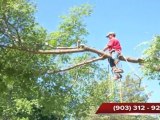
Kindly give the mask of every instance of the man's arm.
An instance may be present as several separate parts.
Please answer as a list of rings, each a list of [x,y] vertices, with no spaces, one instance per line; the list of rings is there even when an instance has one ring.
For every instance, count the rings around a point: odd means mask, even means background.
[[[103,50],[104,51],[108,50],[109,48],[113,46],[113,42],[115,41],[111,40],[109,42]]]
[[[102,50],[104,51],[108,50],[109,46],[107,44],[106,47]]]

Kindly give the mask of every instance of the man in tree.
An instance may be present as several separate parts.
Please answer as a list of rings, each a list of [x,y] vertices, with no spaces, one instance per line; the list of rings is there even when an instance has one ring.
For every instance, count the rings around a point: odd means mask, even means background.
[[[106,46],[103,50],[104,51],[109,50],[109,54],[110,53],[112,57],[110,58],[108,58],[109,63],[112,68],[112,71],[115,73],[116,77],[115,75],[115,80],[116,80],[122,77],[119,73],[122,73],[123,71],[123,70],[118,68],[117,65],[119,61],[119,56],[121,53],[122,48],[121,47],[119,40],[116,38],[116,34],[113,32],[109,32],[106,36],[109,40],[108,44]]]

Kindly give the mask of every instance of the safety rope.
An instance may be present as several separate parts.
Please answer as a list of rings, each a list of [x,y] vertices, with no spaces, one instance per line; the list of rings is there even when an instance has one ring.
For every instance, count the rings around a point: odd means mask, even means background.
[[[122,88],[122,82],[120,78],[120,92],[119,90],[120,94],[120,103],[124,102],[123,101]]]
[[[115,82],[111,80],[112,82],[112,101],[115,102],[115,90],[116,86]]]
[[[123,53],[122,57],[123,56],[129,67],[133,72],[136,77],[140,80],[139,87],[140,87],[142,79],[137,73],[134,68],[128,61],[124,55]]]
[[[114,80],[111,79],[111,77],[109,76],[109,80],[110,80],[111,86],[110,86],[111,88],[110,88],[110,93],[111,95],[109,95],[109,97],[112,102],[115,102],[115,97],[116,97],[116,89],[118,86],[116,85],[116,82],[114,82]],[[122,103],[123,102],[123,99],[122,99],[122,84],[121,84],[121,78],[120,78],[120,86],[119,86],[119,98],[120,98],[120,101]],[[108,74],[110,74],[109,64],[108,64]],[[111,71],[112,72],[112,75],[115,75],[115,73],[113,72],[113,70]],[[108,59],[108,62],[110,62],[110,59]],[[117,87],[116,86],[117,86]]]
[[[122,55],[130,68],[134,73],[135,77],[136,75],[138,79],[139,78],[140,81],[139,86],[140,87],[143,77],[140,77],[136,72],[134,68],[128,61],[124,55]],[[147,89],[146,88],[144,92],[148,95],[148,93],[149,93]],[[148,101],[149,103],[149,100]]]
[[[109,95],[108,93],[107,97],[110,103],[111,102],[115,102],[115,98],[116,94],[115,96],[116,92],[115,88],[116,90],[116,85],[115,80],[114,82],[111,78],[111,76],[108,72],[108,78],[109,90],[108,88],[109,92]]]

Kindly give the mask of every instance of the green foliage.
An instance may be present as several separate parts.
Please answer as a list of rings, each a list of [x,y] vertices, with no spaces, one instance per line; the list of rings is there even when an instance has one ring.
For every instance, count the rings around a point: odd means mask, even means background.
[[[144,54],[145,54],[145,59],[146,57],[145,61],[144,66],[144,71],[146,75],[153,79],[160,79],[160,71],[159,73],[160,69],[160,36],[155,36],[151,42],[149,46],[146,50]]]
[[[147,102],[148,98],[148,94],[150,93],[145,93],[144,90],[145,92],[145,88],[140,86],[140,81],[137,79],[131,78],[130,76],[126,76],[126,79],[123,83],[122,81],[123,86],[122,88],[123,96],[122,94],[123,98],[123,102],[134,102],[132,103],[141,102],[139,103]]]
[[[68,115],[72,113],[69,106],[72,102],[78,95],[78,90],[73,88],[76,86],[70,86],[75,79],[77,79],[77,75],[73,72],[67,73],[49,74],[45,73],[49,70],[53,70],[60,69],[64,67],[69,63],[72,56],[65,55],[57,56],[39,55],[35,55],[20,51],[15,49],[15,50],[8,49],[4,47],[0,47],[0,83],[1,87],[0,96],[0,115],[2,119],[10,119],[14,120],[21,119],[27,120],[34,119],[36,120],[47,119],[45,120],[63,118],[68,114]],[[46,33],[45,29],[38,25],[35,21],[34,15],[35,9],[34,5],[26,0],[6,0],[8,1],[2,0],[0,2],[1,11],[0,12],[0,26],[1,24],[0,33],[0,44],[6,46],[12,46],[17,47],[21,49],[25,48],[26,49],[34,50],[43,49],[51,49],[47,46],[51,43],[52,46],[68,46],[75,45],[78,38],[87,35],[87,32],[82,17],[90,15],[91,7],[87,5],[83,5],[72,9],[67,16],[63,16],[62,21],[59,26],[58,30],[54,32],[49,35]],[[84,74],[86,69],[84,66],[84,70],[80,71],[78,77],[82,73],[81,79],[85,79],[86,74]],[[90,57],[85,55],[76,59],[80,60]],[[78,84],[83,84],[84,80]],[[73,63],[76,60],[72,59]],[[74,21],[74,24],[70,24]]]
[[[50,74],[47,73],[48,70],[58,70],[66,67],[94,57],[92,54],[79,54],[82,56],[70,55],[37,55],[14,49],[7,48],[4,46],[12,46],[21,49],[39,50],[40,49],[51,49],[51,47],[64,46],[68,47],[71,46],[75,46],[78,39],[82,40],[82,44],[86,42],[84,38],[88,33],[84,22],[84,18],[91,15],[92,11],[92,6],[85,4],[80,6],[76,6],[70,9],[68,15],[61,16],[62,21],[60,23],[57,30],[49,34],[35,21],[34,12],[35,14],[35,6],[31,1],[25,0],[0,0],[0,51],[0,119],[5,120],[47,120],[71,118],[72,119],[90,119],[92,115],[96,118],[95,114],[94,114],[100,104],[105,101],[107,102],[114,101],[120,102],[119,93],[119,87],[116,88],[116,82],[112,81],[105,70],[101,68],[99,64],[94,63],[65,72]],[[143,92],[144,88],[138,88],[135,80],[128,77],[122,86],[128,88],[128,91],[124,91],[123,101],[128,102],[144,102],[147,100],[146,96]],[[106,96],[111,93],[111,96]],[[109,84],[113,82],[112,86]]]
[[[84,38],[82,38],[88,34],[88,33],[86,29],[86,26],[84,22],[83,23],[83,18],[90,15],[92,12],[92,6],[88,4],[84,4],[78,7],[74,7],[69,10],[69,13],[70,14],[61,16],[62,22],[61,20],[59,27],[58,25],[58,30],[52,33],[51,32],[49,43],[53,45],[54,46],[65,46],[70,47],[68,46],[76,45],[77,41],[77,40],[81,40],[81,42],[84,42]]]
[[[139,86],[139,81],[136,79],[134,79],[129,76],[127,76],[124,81],[114,81],[111,79],[103,80],[99,82],[95,83],[92,84],[94,85],[88,86],[89,90],[88,96],[86,96],[85,102],[81,104],[79,105],[83,105],[84,104],[85,107],[84,107],[82,112],[86,114],[86,117],[83,116],[85,115],[81,115],[85,118],[82,119],[91,120],[132,120],[148,120],[146,119],[156,120],[157,118],[158,117],[146,116],[140,116],[142,115],[136,116],[118,115],[99,115],[95,114],[96,110],[97,110],[101,103],[106,102],[118,102],[131,103],[142,102],[147,102],[148,98],[148,95],[144,93],[144,87]],[[121,99],[121,95],[122,97],[122,102]],[[80,112],[77,113],[81,114]],[[114,84],[114,86],[111,85]],[[88,105],[89,103],[89,107]],[[78,117],[80,117],[79,115]]]
[[[0,6],[1,9],[0,14],[0,23],[1,29],[0,27],[1,42],[14,46],[25,47],[32,49],[37,49],[41,46],[37,46],[42,44],[46,38],[46,31],[35,22],[35,18],[34,15],[35,9],[34,5],[31,5],[34,3],[28,2],[25,0],[1,0],[0,3],[1,3]]]

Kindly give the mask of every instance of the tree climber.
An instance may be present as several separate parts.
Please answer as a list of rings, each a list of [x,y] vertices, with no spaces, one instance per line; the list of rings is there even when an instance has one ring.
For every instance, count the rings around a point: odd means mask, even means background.
[[[120,73],[124,72],[123,71],[123,70],[117,67],[117,66],[119,62],[119,56],[121,55],[121,51],[122,49],[119,41],[116,37],[116,34],[113,32],[109,32],[106,36],[109,40],[108,44],[106,46],[103,50],[105,52],[107,49],[112,57],[108,58],[108,61],[110,65],[111,68],[112,66],[112,70],[115,74],[115,78],[114,79],[116,80],[122,77]]]

